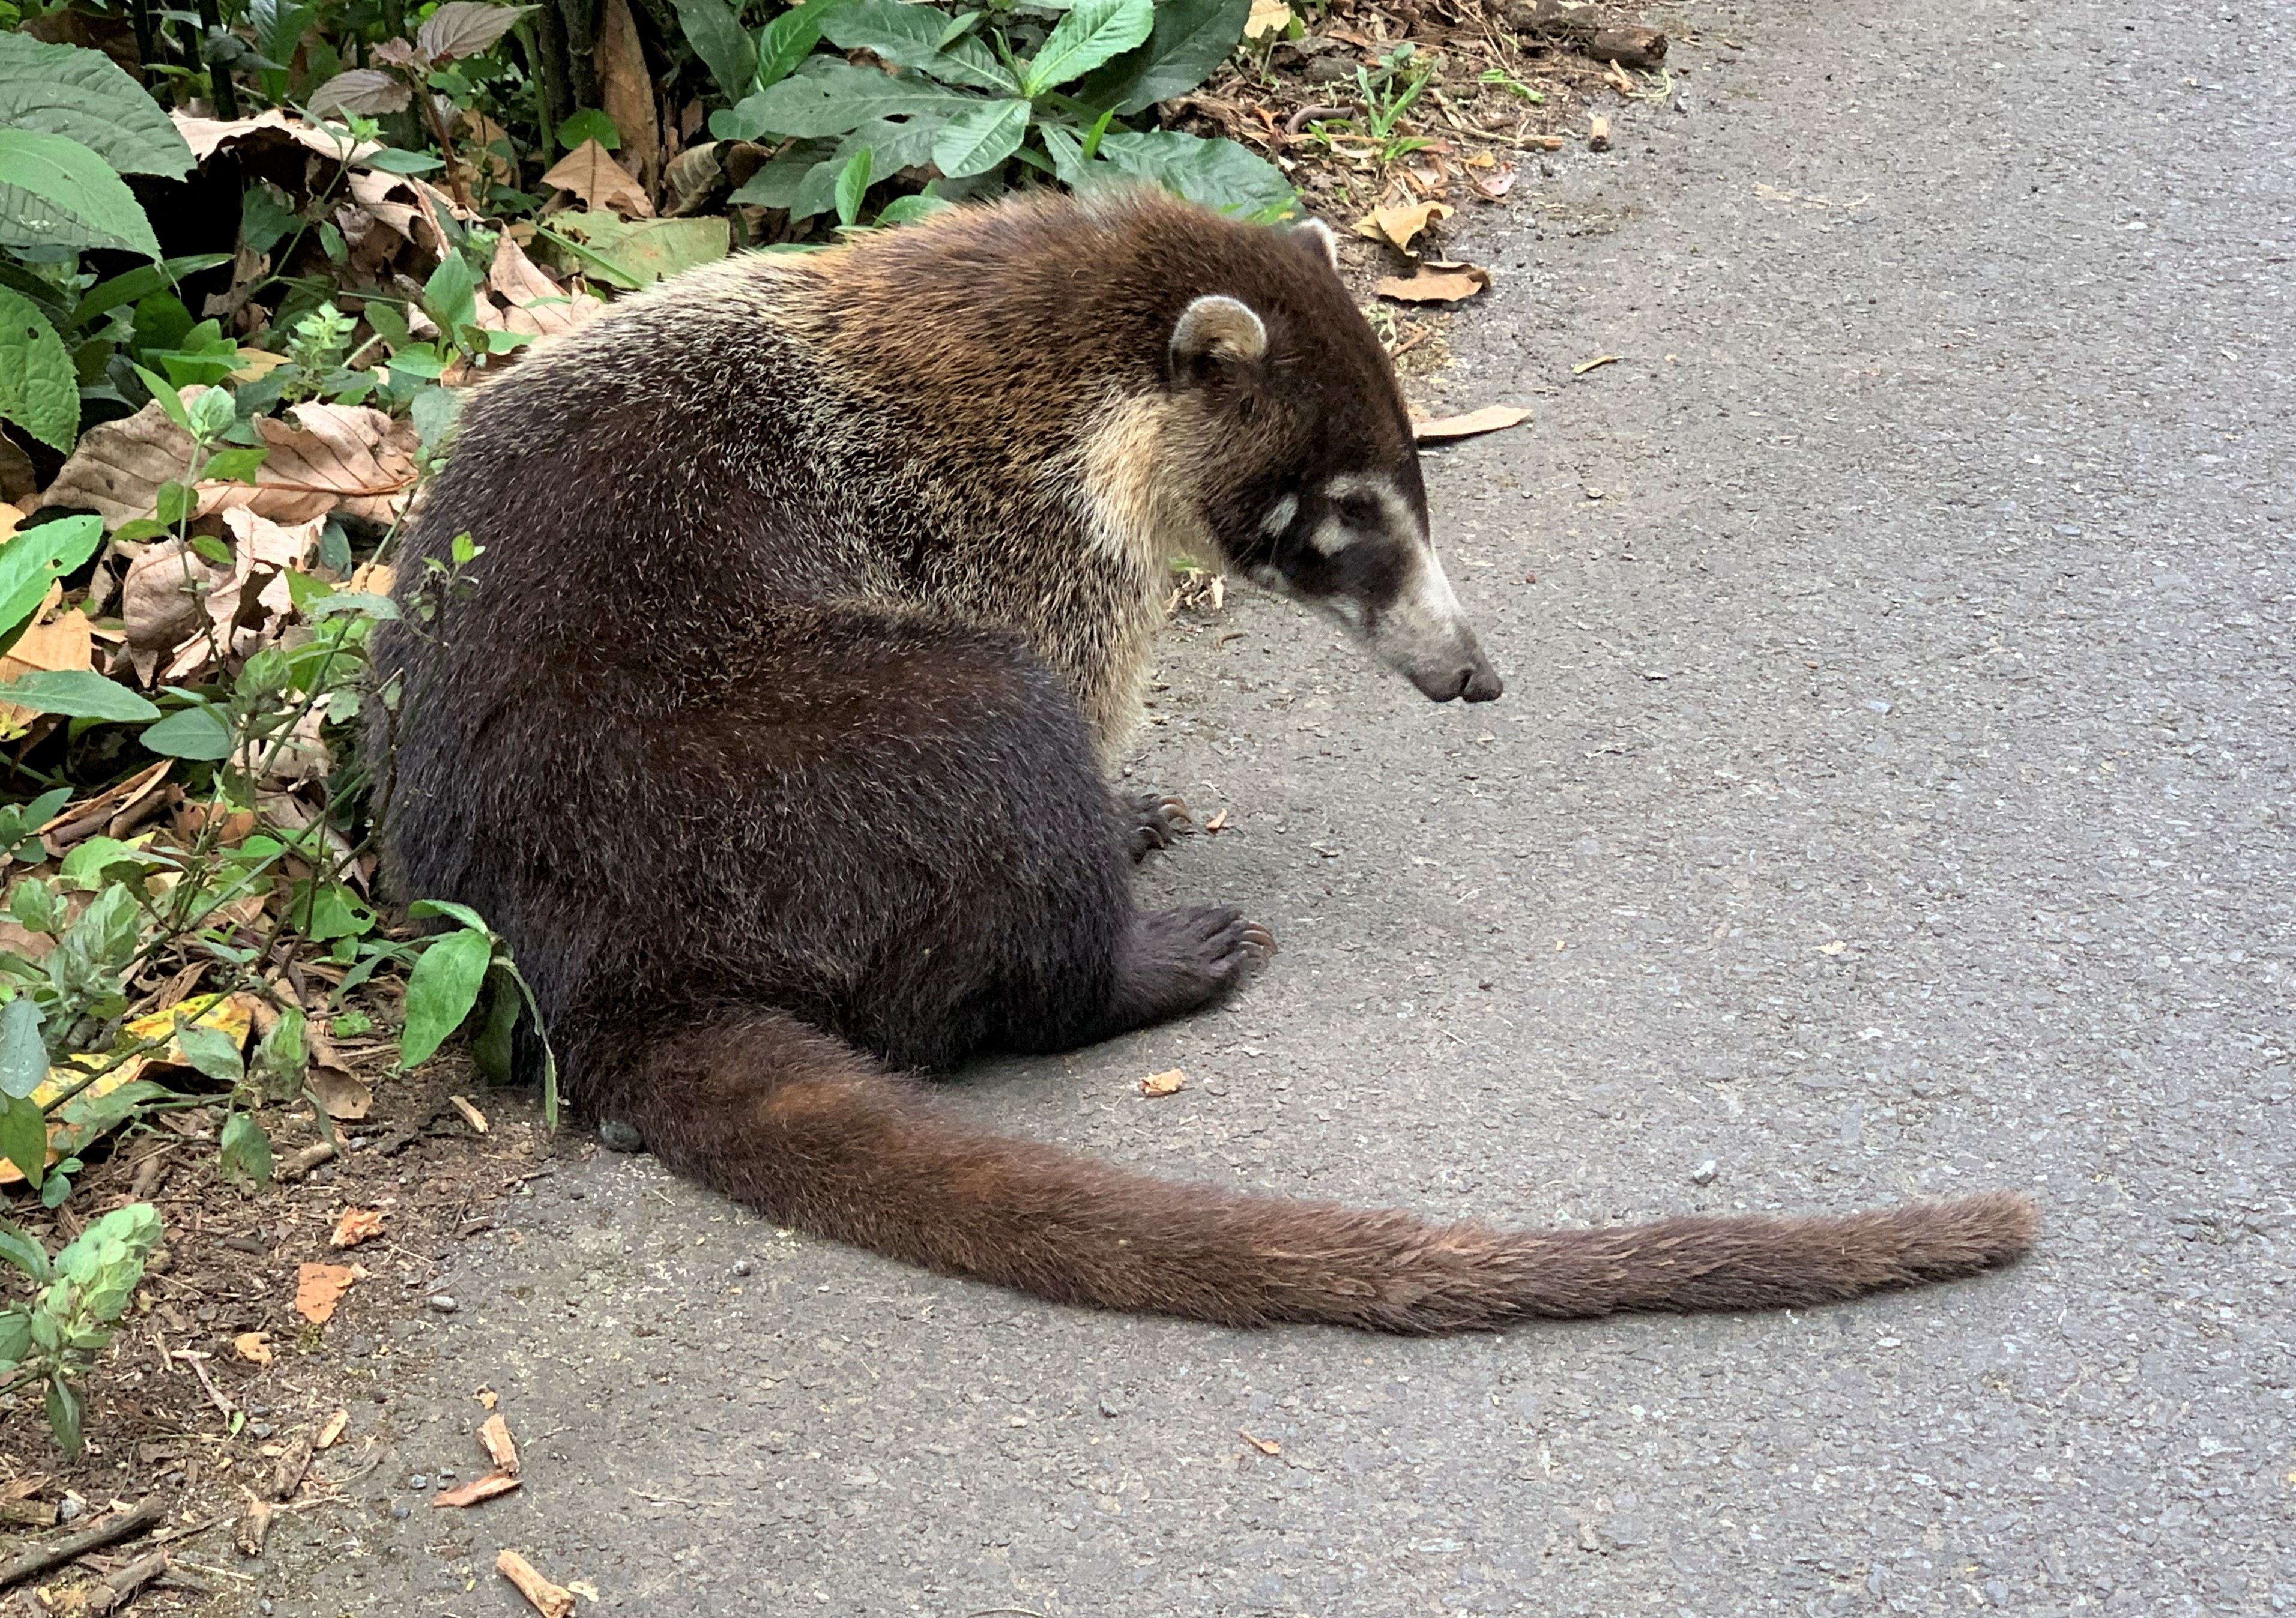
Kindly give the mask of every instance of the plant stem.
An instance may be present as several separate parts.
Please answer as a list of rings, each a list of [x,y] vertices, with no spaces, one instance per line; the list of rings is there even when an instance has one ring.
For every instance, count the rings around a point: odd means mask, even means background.
[[[234,87],[226,63],[211,61],[209,64],[212,103],[217,117],[221,119],[236,119],[239,111]],[[202,53],[194,62],[206,60],[203,45],[223,31],[217,0],[199,0],[198,9],[204,34]]]

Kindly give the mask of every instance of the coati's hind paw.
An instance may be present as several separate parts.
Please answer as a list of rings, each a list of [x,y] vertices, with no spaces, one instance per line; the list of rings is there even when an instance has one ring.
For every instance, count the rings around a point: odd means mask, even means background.
[[[1128,847],[1136,864],[1144,860],[1150,852],[1168,848],[1194,828],[1186,803],[1177,797],[1150,793],[1116,801]]]
[[[1217,1000],[1234,990],[1275,952],[1274,935],[1264,926],[1245,921],[1239,912],[1224,907],[1201,907],[1157,912],[1144,916],[1125,967],[1119,995],[1127,1021],[1136,1026],[1185,1014]]]

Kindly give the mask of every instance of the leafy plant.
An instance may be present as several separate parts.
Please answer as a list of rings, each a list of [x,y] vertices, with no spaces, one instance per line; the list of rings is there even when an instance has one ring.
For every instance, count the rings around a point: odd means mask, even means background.
[[[83,1450],[82,1399],[78,1384],[95,1356],[109,1342],[144,1275],[147,1259],[161,1241],[161,1221],[151,1204],[137,1203],[112,1211],[96,1220],[52,1258],[37,1240],[13,1223],[0,1220],[0,1258],[29,1277],[37,1290],[33,1300],[0,1311],[0,1375],[10,1378],[0,1389],[45,1385],[46,1418],[61,1448],[75,1456]]]
[[[1077,187],[1128,178],[1153,180],[1203,203],[1257,218],[1282,217],[1296,205],[1289,183],[1269,164],[1236,145],[1166,130],[1123,128],[1116,120],[1197,85],[1237,44],[1250,0],[1077,0],[1046,30],[1018,7],[993,25],[987,12],[955,12],[902,0],[810,0],[775,21],[799,38],[811,29],[842,52],[866,51],[903,72],[898,77],[829,54],[805,56],[792,67],[762,37],[755,53],[758,88],[710,121],[720,138],[786,137],[793,144],[734,193],[733,201],[783,208],[798,221],[835,210],[841,223],[853,224],[861,211],[854,193],[901,172],[930,167],[939,174],[922,193],[936,202],[994,190],[1013,172],[1032,170]],[[922,210],[914,206],[878,216],[891,224]]]
[[[419,173],[441,162],[456,204],[468,210],[473,201],[450,131],[430,87],[433,76],[451,63],[481,55],[493,49],[532,7],[486,4],[480,0],[446,0],[421,23],[412,37],[390,37],[376,46],[369,56],[377,66],[346,70],[318,87],[309,102],[314,112],[393,113],[419,103],[441,155],[434,161],[411,153],[416,161],[395,165],[396,171]]]

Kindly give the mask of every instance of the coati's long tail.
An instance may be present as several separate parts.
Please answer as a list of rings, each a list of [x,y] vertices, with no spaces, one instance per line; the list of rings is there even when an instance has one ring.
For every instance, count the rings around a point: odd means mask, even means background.
[[[1163,1313],[1236,1326],[1314,1321],[1415,1335],[1496,1328],[1526,1317],[1593,1317],[1622,1310],[1733,1310],[1811,1305],[1968,1275],[2015,1260],[2032,1244],[2038,1219],[2029,1199],[2005,1192],[1837,1218],[1675,1218],[1636,1226],[1523,1234],[1470,1223],[1435,1225],[1403,1212],[1292,1201],[1143,1176],[1024,1140],[982,1133],[947,1115],[915,1082],[883,1072],[846,1046],[776,1013],[726,1015],[623,1051],[624,1061],[593,1064],[585,1088],[596,1115],[629,1121],[664,1161],[781,1221],[944,1273],[988,1280],[1062,1302]]]

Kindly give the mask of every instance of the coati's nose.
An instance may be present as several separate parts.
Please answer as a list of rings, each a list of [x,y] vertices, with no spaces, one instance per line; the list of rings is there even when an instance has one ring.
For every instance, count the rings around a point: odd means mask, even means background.
[[[1504,686],[1502,679],[1488,662],[1479,660],[1476,663],[1461,669],[1456,694],[1469,703],[1494,701],[1503,694]]]

